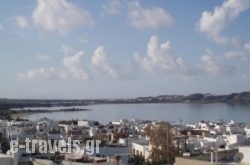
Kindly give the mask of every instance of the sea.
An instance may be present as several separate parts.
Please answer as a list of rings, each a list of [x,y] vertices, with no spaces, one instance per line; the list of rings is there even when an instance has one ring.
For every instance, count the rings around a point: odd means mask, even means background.
[[[89,109],[89,111],[58,112],[38,113],[32,114],[28,114],[21,117],[24,118],[35,121],[41,118],[45,117],[54,120],[69,120],[73,119],[78,120],[94,120],[98,121],[103,124],[107,123],[111,121],[118,121],[122,119],[132,119],[147,120],[162,121],[175,122],[190,123],[194,123],[198,122],[202,120],[207,121],[216,121],[220,120],[229,121],[234,120],[235,122],[250,123],[250,105],[227,104],[223,103],[196,104],[194,103],[156,103],[152,104],[149,103],[145,104],[102,104],[83,106],[78,106],[73,108],[79,108]],[[59,107],[45,108],[39,107],[38,109],[55,109],[72,108],[74,107]],[[36,109],[31,107],[26,109]]]

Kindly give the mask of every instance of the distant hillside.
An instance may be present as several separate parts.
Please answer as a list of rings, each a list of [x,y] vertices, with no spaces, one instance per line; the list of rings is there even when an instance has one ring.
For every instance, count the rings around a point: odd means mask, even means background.
[[[234,93],[227,95],[220,95],[202,94],[193,94],[186,97],[186,101],[193,102],[206,102],[210,103],[214,102],[229,103],[241,104],[250,103],[250,92],[244,92],[240,93]]]
[[[223,103],[242,104],[249,104],[250,102],[250,92],[243,92],[241,93],[234,93],[227,95],[220,95],[204,94],[200,93],[192,94],[187,96],[181,95],[163,95],[152,97],[140,97],[132,99],[127,99],[113,100],[114,103]]]
[[[41,107],[64,106],[76,106],[96,104],[119,104],[124,103],[122,104],[131,103],[220,103],[243,104],[250,104],[250,92],[243,92],[241,93],[234,93],[227,95],[219,95],[207,94],[197,93],[186,96],[182,95],[166,95],[154,96],[140,97],[129,99],[90,99],[80,100],[82,99],[76,100],[49,100],[43,99],[45,100],[23,99],[0,99],[0,110],[8,109],[12,108],[35,107]]]

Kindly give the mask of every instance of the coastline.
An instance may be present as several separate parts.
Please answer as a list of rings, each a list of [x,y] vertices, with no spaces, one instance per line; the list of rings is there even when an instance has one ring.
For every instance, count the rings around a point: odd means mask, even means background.
[[[64,112],[68,113],[66,112],[72,112],[87,111],[93,111],[89,109],[73,108],[67,108],[69,109],[65,109],[51,110],[38,110],[40,109],[36,110],[5,110],[6,112],[6,116],[10,115],[12,119],[13,118],[19,118],[30,115],[38,113],[51,113]]]

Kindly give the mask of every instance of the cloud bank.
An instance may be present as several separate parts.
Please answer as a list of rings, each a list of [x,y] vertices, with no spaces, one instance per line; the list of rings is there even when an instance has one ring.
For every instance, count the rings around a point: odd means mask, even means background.
[[[36,2],[38,2],[32,16],[34,24],[38,27],[48,32],[57,32],[61,34],[65,35],[71,31],[76,27],[80,25],[93,25],[94,21],[87,10],[84,10],[65,0],[39,0]]]

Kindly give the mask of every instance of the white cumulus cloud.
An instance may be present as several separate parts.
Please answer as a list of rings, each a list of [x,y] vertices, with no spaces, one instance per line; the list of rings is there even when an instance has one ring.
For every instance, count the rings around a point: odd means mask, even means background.
[[[28,28],[29,28],[29,23],[27,18],[23,16],[15,16],[14,19],[14,24],[21,29],[24,30]]]
[[[92,64],[96,70],[100,71],[101,72],[106,73],[114,77],[118,77],[120,75],[121,67],[113,63],[111,59],[108,57],[104,51],[104,47],[103,46],[99,46],[95,51],[93,56],[92,57]]]
[[[143,58],[138,56],[139,55],[135,55],[136,60],[140,63],[145,70],[151,72],[156,72],[174,74],[182,72],[185,72],[186,67],[185,66],[183,61],[182,58],[177,56],[172,52],[170,42],[168,41],[164,43],[160,44],[158,42],[158,37],[156,36],[151,36],[150,40],[147,46],[147,56]]]
[[[93,25],[94,22],[88,11],[82,9],[66,0],[37,0],[37,5],[33,13],[33,21],[36,26],[41,28],[49,32],[57,32],[64,35],[71,31],[74,28],[78,26],[83,24],[86,25]]]
[[[247,61],[246,62],[249,60],[250,56],[250,43],[245,43],[243,47],[244,48],[242,48],[238,50],[230,51],[224,54],[224,58],[227,59],[239,59],[243,61]]]
[[[201,67],[207,74],[214,75],[220,75],[218,74],[226,75],[230,75],[234,72],[236,68],[232,67],[234,66],[226,65],[221,58],[215,56],[213,52],[211,50],[207,49],[205,53],[202,56],[200,60],[201,62]]]
[[[170,42],[168,41],[161,43],[159,43],[157,36],[151,36],[150,40],[147,46],[147,56],[143,57],[136,53],[134,54],[134,58],[138,65],[142,67],[146,71],[150,73],[159,73],[163,75],[170,76],[177,76],[185,80],[193,79],[198,76],[213,75],[211,76],[220,75],[232,75],[237,69],[233,66],[226,64],[225,58],[222,56],[217,57],[211,50],[207,49],[205,53],[201,56],[200,60],[196,64],[190,65],[186,64],[182,58],[182,57],[175,55],[172,50]]]
[[[86,80],[90,78],[90,76],[85,70],[83,66],[84,64],[84,59],[83,61],[84,55],[83,51],[81,51],[75,54],[76,55],[64,57],[63,62],[64,66],[69,69],[69,70],[73,77],[77,79]]]
[[[250,0],[225,0],[221,6],[217,6],[215,7],[213,12],[205,11],[203,12],[201,17],[199,21],[196,25],[197,28],[200,32],[205,33],[216,42],[218,43],[229,44],[237,45],[238,43],[237,39],[231,37],[225,36],[221,34],[224,28],[231,22],[237,18],[240,14],[241,13],[246,10],[249,9],[250,5]]]
[[[22,73],[18,74],[18,80],[23,81],[28,80],[32,80],[38,78],[53,78],[64,79],[62,80],[67,79],[67,75],[64,71],[53,68],[55,67],[43,68],[43,67],[41,68],[28,70],[26,73]]]
[[[131,3],[131,4],[129,8],[129,14],[130,24],[136,28],[141,29],[155,29],[161,27],[167,27],[173,24],[174,20],[173,19],[168,12],[161,8],[160,7],[144,8],[138,3],[140,2]]]

